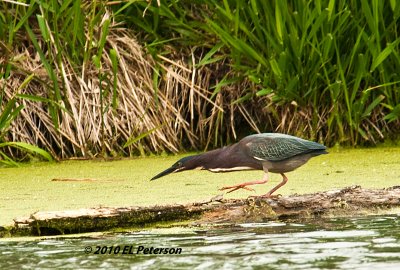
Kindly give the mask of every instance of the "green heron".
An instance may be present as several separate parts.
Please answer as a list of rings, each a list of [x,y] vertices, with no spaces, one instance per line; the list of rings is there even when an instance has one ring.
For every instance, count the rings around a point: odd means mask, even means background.
[[[150,179],[153,180],[169,174],[186,170],[199,169],[204,169],[213,172],[225,172],[245,170],[263,170],[265,174],[262,180],[247,182],[231,186],[224,187],[219,190],[228,190],[228,193],[232,192],[241,188],[253,191],[255,191],[247,186],[258,184],[263,184],[267,183],[269,179],[268,172],[279,173],[284,177],[282,181],[262,197],[270,197],[277,189],[286,184],[288,179],[284,173],[292,171],[303,165],[312,157],[327,153],[324,145],[285,134],[275,133],[265,133],[247,136],[237,143],[232,145],[200,154],[182,158],[169,168]]]

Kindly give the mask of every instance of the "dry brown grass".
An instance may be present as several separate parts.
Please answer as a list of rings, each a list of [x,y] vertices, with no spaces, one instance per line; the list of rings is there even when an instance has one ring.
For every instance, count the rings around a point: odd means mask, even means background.
[[[22,97],[17,101],[25,107],[17,119],[13,122],[6,138],[11,141],[21,141],[42,147],[50,152],[54,157],[65,158],[76,156],[92,157],[100,155],[123,155],[182,151],[184,149],[201,149],[222,144],[227,141],[236,139],[237,118],[246,119],[250,127],[257,131],[257,125],[243,104],[232,105],[229,103],[239,97],[240,93],[227,87],[211,99],[212,92],[209,88],[218,77],[215,73],[221,67],[214,65],[212,70],[208,67],[196,68],[198,57],[194,51],[183,57],[172,52],[167,56],[159,56],[158,67],[152,58],[138,42],[130,31],[115,25],[111,29],[106,45],[107,50],[102,56],[102,69],[98,70],[89,62],[84,63],[77,69],[65,56],[60,63],[53,63],[62,91],[62,99],[59,103],[58,130],[49,113],[50,102],[33,101]],[[52,83],[41,62],[40,58],[27,40],[13,50],[11,59],[14,69],[9,78],[0,81],[5,94],[2,100],[6,101],[18,94],[29,95],[42,98],[51,99],[49,95]],[[117,76],[118,104],[115,110],[111,107],[112,99],[111,90],[109,85],[105,80],[100,90],[100,74],[112,79],[112,62],[108,53],[111,48],[118,52],[119,66]],[[156,129],[144,138],[124,149],[122,145],[131,138],[145,133],[152,129]],[[19,89],[24,80],[33,73],[33,79],[23,88]],[[58,51],[54,48],[47,48],[47,58],[52,57]],[[104,96],[103,105],[104,115],[101,110],[101,90]],[[157,90],[154,86],[154,72],[158,78]]]

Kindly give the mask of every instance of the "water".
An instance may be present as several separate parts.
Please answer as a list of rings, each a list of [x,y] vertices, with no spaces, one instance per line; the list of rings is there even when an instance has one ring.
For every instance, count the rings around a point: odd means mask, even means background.
[[[319,220],[307,220],[301,223],[277,222],[244,224],[208,229],[202,228],[194,229],[165,229],[128,233],[117,233],[102,235],[98,237],[64,238],[51,238],[32,241],[0,241],[0,269],[39,269],[52,268],[75,269],[235,269],[400,269],[400,217],[395,215],[355,218],[339,218]],[[136,254],[139,246],[158,248],[182,249],[181,254],[141,254]],[[96,246],[102,247],[104,252],[108,253],[112,247],[111,254],[95,254]],[[91,253],[85,253],[85,247],[92,249]],[[126,245],[126,251],[134,254],[122,254]]]

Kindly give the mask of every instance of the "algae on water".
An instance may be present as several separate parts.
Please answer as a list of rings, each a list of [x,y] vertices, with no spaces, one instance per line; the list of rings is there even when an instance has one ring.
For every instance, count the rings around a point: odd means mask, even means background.
[[[7,225],[12,223],[13,218],[28,215],[36,211],[47,211],[85,208],[97,206],[133,206],[158,205],[176,203],[186,203],[205,200],[222,193],[218,188],[251,180],[262,179],[263,171],[250,171],[223,173],[213,173],[206,171],[188,171],[172,174],[154,181],[150,181],[151,177],[172,164],[184,155],[180,156],[140,158],[136,159],[113,161],[69,161],[58,163],[47,163],[31,164],[16,168],[0,168],[0,225]],[[280,189],[278,193],[285,195],[296,193],[300,194],[341,188],[352,185],[360,185],[365,188],[379,188],[388,187],[400,184],[400,148],[375,148],[369,149],[330,150],[330,154],[317,157],[311,160],[305,165],[293,172],[287,174],[289,180],[287,184]],[[265,193],[273,186],[281,181],[281,176],[277,174],[271,174],[271,182],[266,184],[253,186],[256,192],[241,190],[223,196],[226,198],[244,198],[251,195],[260,195]],[[52,179],[90,179],[93,181],[52,181]]]

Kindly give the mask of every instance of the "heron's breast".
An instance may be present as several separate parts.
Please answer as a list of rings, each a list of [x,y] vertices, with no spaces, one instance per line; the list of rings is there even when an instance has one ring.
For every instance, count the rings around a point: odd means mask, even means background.
[[[264,161],[263,163],[263,167],[268,169],[269,172],[276,173],[284,173],[292,171],[298,168],[306,163],[311,157],[311,155],[307,154],[308,155],[303,155],[297,156],[287,159],[280,161],[270,162],[272,161]]]

